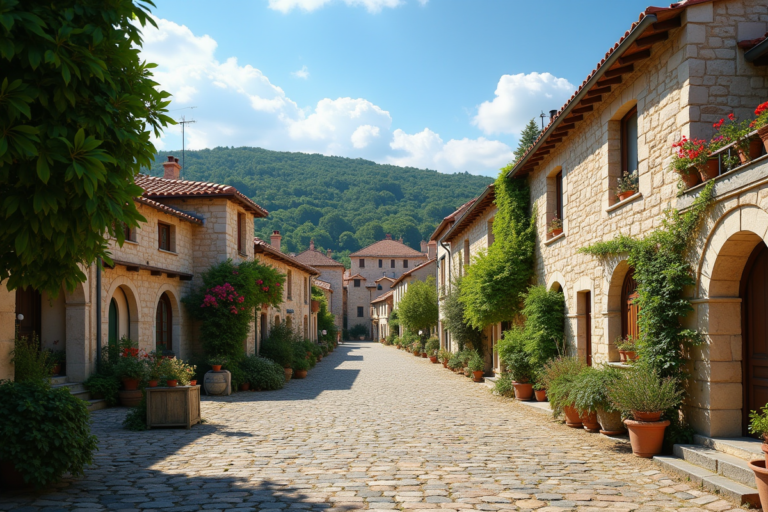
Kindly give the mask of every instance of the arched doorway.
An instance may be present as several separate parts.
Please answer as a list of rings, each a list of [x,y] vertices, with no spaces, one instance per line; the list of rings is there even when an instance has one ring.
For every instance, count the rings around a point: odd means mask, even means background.
[[[638,286],[634,276],[634,269],[630,269],[626,274],[622,285],[621,300],[622,339],[626,340],[628,338],[639,339],[639,327],[638,323],[640,308],[635,304],[635,300],[638,296],[637,290]]]
[[[742,312],[742,338],[744,354],[743,362],[744,382],[744,401],[745,401],[743,426],[746,434],[748,411],[759,410],[768,403],[768,248],[762,241],[755,248],[750,255],[744,270],[741,283]]]
[[[170,299],[166,293],[163,293],[158,302],[156,314],[156,352],[172,351],[172,311]]]
[[[262,313],[260,316],[260,323],[261,333],[260,331],[261,337],[261,341],[265,341],[267,339],[268,329],[267,313]]]
[[[119,313],[116,300],[113,297],[110,301],[108,315],[108,345],[111,347],[116,347],[119,339]]]

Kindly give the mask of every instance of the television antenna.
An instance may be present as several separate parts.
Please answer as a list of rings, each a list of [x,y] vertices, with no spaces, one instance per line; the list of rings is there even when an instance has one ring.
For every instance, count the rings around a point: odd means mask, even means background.
[[[182,173],[185,169],[185,130],[186,124],[193,124],[196,122],[194,119],[188,120],[183,115],[179,123],[182,127]],[[198,107],[194,106],[192,107],[185,107],[185,109],[194,109]],[[182,108],[177,110],[183,110]]]
[[[544,120],[546,116],[546,115],[542,110],[541,113],[539,117],[541,118],[541,129],[543,132],[544,126]]]

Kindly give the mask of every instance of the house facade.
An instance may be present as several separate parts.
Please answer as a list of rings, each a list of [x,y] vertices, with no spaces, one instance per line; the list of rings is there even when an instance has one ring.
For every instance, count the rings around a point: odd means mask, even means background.
[[[554,112],[549,125],[509,173],[510,178],[526,177],[531,187],[531,198],[537,209],[536,281],[565,294],[567,336],[572,352],[591,364],[619,361],[616,339],[638,333],[637,318],[642,314],[632,302],[637,285],[624,255],[604,261],[578,252],[580,248],[612,239],[619,233],[642,237],[661,225],[665,208],[687,211],[704,184],[679,192],[677,175],[668,170],[674,152],[670,145],[683,137],[708,139],[714,134],[713,124],[733,112],[740,118],[749,118],[757,105],[768,99],[768,48],[764,36],[768,30],[768,10],[763,0],[690,0],[664,8],[649,8],[608,53],[561,110]],[[696,283],[688,292],[694,311],[683,322],[703,334],[705,343],[690,352],[691,379],[685,405],[688,420],[699,433],[711,436],[738,436],[747,434],[747,413],[766,405],[768,395],[762,374],[768,343],[768,301],[764,299],[768,283],[768,158],[762,150],[751,162],[729,171],[722,167],[715,181],[714,202],[690,252]],[[637,192],[621,201],[616,196],[616,186],[624,172],[637,178]],[[562,233],[547,233],[554,218],[562,219]]]
[[[385,239],[374,243],[350,255],[351,267],[346,277],[347,303],[347,329],[359,324],[366,326],[370,335],[373,336],[373,327],[370,309],[371,302],[383,294],[388,292],[392,283],[405,272],[426,261],[428,254],[413,249],[404,244],[402,240],[393,240],[389,234]]]
[[[390,335],[389,316],[393,309],[393,291],[390,290],[372,301],[370,305],[371,310],[372,328],[372,338],[376,341],[380,341]]]
[[[330,285],[331,296],[328,300],[329,308],[330,312],[334,315],[337,329],[341,331],[343,324],[344,309],[343,298],[343,277],[345,270],[344,265],[331,257],[331,249],[324,253],[315,249],[314,241],[311,240],[309,249],[296,255],[295,258],[299,262],[312,267],[320,272],[319,279]]]

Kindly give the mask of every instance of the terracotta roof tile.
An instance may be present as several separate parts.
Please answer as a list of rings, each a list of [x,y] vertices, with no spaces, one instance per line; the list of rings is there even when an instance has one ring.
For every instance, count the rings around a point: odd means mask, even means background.
[[[461,206],[448,216],[445,217],[438,226],[430,237],[430,241],[437,240],[442,232],[454,221],[460,216],[475,202],[477,198],[474,198],[469,201]]]
[[[143,196],[152,199],[202,197],[225,197],[239,203],[247,210],[252,212],[256,217],[266,217],[268,212],[232,186],[203,182],[167,179],[139,174],[134,182],[144,190]]]
[[[354,253],[350,254],[350,258],[355,257],[386,257],[413,258],[426,257],[426,254],[417,251],[398,241],[385,239],[374,243]]]
[[[387,300],[392,296],[394,292],[392,291],[388,291],[375,299],[371,301],[371,304],[382,302]]]
[[[261,254],[265,254],[286,264],[315,276],[320,275],[320,272],[314,268],[298,261],[295,258],[285,254],[275,248],[270,244],[257,237],[254,237],[254,252]]]
[[[203,225],[203,220],[191,214],[182,211],[167,205],[165,205],[145,197],[137,197],[133,199],[139,203],[150,207],[194,224]]]
[[[318,279],[314,279],[313,282],[314,285],[323,290],[328,291],[333,294],[332,286],[331,284],[325,281]]]
[[[416,272],[416,271],[436,262],[436,258],[433,258],[404,273],[396,280],[392,283],[391,287],[393,288],[407,277],[411,275]]]
[[[343,264],[329,257],[325,254],[319,251],[310,249],[300,253],[295,258],[301,262],[316,267],[339,267],[344,268]]]
[[[359,273],[348,277],[346,277],[346,280],[354,280],[352,279],[366,280],[366,278],[361,275]]]
[[[454,236],[459,234],[463,231],[489,209],[495,207],[495,185],[491,184],[486,189],[476,200],[470,207],[465,210],[461,216],[446,232],[440,241],[450,242]]]

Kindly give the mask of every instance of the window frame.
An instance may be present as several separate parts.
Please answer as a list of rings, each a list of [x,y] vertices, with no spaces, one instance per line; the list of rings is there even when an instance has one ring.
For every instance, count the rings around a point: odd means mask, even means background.
[[[238,211],[237,216],[237,247],[238,253],[242,256],[246,256],[247,254],[245,250],[246,245],[245,240],[245,214]]]
[[[404,261],[403,259],[403,268],[409,268],[409,260],[405,259]]]
[[[292,289],[293,279],[292,270],[288,269],[286,273],[286,292],[287,300],[293,300],[293,296]]]
[[[354,279],[353,282],[353,287],[357,288],[361,287],[361,280],[359,279]]]
[[[362,269],[363,268],[365,268],[365,260],[364,258],[360,258],[358,263],[358,267]]]
[[[174,252],[172,249],[172,225],[162,222],[158,222],[158,249],[169,252]],[[163,245],[163,231],[167,232],[167,245],[165,248]]]
[[[626,339],[630,334],[635,338],[639,338],[639,324],[640,308],[634,304],[629,304],[630,300],[634,301],[638,297],[637,288],[637,283],[634,277],[635,269],[629,269],[622,282],[621,297],[621,331],[622,339]]]
[[[555,193],[556,197],[555,208],[555,217],[562,221],[564,220],[563,203],[563,173],[562,169],[554,176],[555,184]]]
[[[629,119],[633,115],[637,117],[638,113],[637,105],[635,105],[620,119],[620,144],[621,154],[620,177],[623,177],[624,173],[628,171],[629,167],[628,162],[629,155],[628,146],[628,136],[627,123]],[[635,148],[635,153],[639,155],[639,144],[637,139],[634,140]],[[639,171],[635,168],[635,172]]]
[[[364,306],[358,306],[357,309],[357,318],[364,318]]]
[[[390,268],[394,269],[396,268],[396,264],[394,259],[391,259],[391,266]]]

